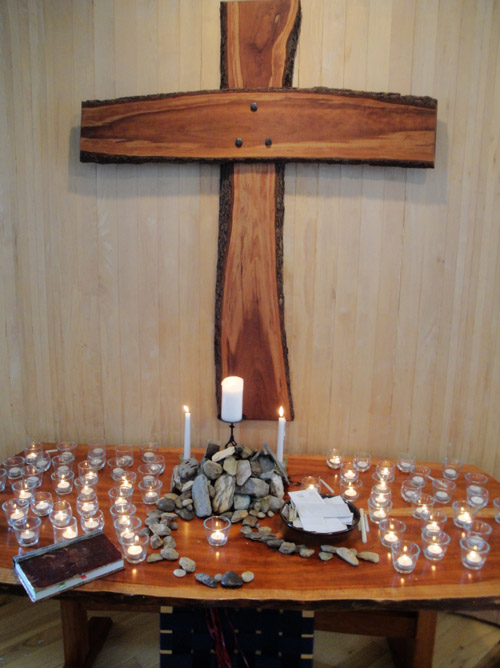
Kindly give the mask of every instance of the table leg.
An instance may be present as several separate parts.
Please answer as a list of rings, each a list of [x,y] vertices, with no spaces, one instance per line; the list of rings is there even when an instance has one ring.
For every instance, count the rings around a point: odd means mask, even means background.
[[[433,654],[437,620],[437,612],[429,611],[418,611],[416,619],[416,625],[414,637],[392,637],[387,638],[394,664],[398,668],[432,668]]]
[[[61,622],[64,651],[64,668],[89,668],[93,663],[104,643],[111,627],[112,623],[111,619],[107,617],[95,617],[88,620],[86,608],[73,600],[65,599],[60,601]]]

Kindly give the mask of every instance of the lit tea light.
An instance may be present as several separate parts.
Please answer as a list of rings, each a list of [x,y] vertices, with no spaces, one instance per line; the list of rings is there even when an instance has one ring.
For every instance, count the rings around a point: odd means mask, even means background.
[[[399,567],[404,568],[408,568],[412,566],[413,564],[412,558],[405,554],[403,554],[397,558],[397,563]]]
[[[66,520],[68,516],[68,514],[63,511],[56,511],[53,516],[53,519],[57,522],[62,522]]]
[[[330,463],[335,466],[340,466],[341,462],[341,457],[337,455],[330,457]]]
[[[344,496],[347,496],[351,498],[357,496],[357,492],[356,489],[350,486],[343,491]]]
[[[22,510],[18,509],[15,509],[10,515],[10,516],[11,521],[15,521],[24,518],[25,514]]]
[[[42,500],[35,504],[35,510],[40,514],[45,512],[49,509],[50,505],[48,501],[44,501]]]
[[[387,542],[392,543],[397,541],[398,540],[398,536],[392,531],[388,531],[384,536],[384,540]]]
[[[142,547],[139,545],[131,545],[127,547],[127,554],[130,556],[136,557],[142,553]]]
[[[157,473],[161,470],[161,466],[160,464],[152,463],[154,464],[150,464],[149,468],[152,473]]]
[[[34,531],[29,529],[26,529],[20,533],[20,538],[24,541],[29,541],[35,538],[35,534],[36,535]]]
[[[443,551],[442,547],[436,544],[429,544],[426,550],[434,556],[440,556],[443,552]]]
[[[218,544],[222,545],[225,541],[225,533],[219,530],[215,530],[217,531],[212,532],[210,536],[213,545]]]
[[[154,481],[155,480],[154,476],[144,476],[143,481],[146,485],[151,485]]]
[[[63,479],[58,482],[56,488],[58,492],[68,492],[70,487],[70,483],[68,481]]]
[[[77,533],[73,527],[69,526],[62,532],[62,536],[66,539],[71,539],[76,537]]]
[[[385,510],[381,508],[373,511],[373,516],[378,519],[385,519],[387,516],[387,514]]]
[[[20,499],[27,500],[31,498],[32,497],[32,493],[27,490],[21,489],[18,493],[18,495]]]
[[[436,532],[440,531],[440,529],[439,525],[435,522],[430,522],[432,523],[427,524],[425,528],[427,531],[432,532]]]
[[[471,522],[472,520],[470,513],[466,511],[464,511],[457,516],[457,520],[463,524],[467,524]]]
[[[92,517],[85,520],[84,519],[84,524],[85,528],[89,529],[93,529],[98,527],[99,525],[99,520]]]
[[[483,557],[476,551],[472,550],[467,553],[466,560],[470,563],[474,565],[476,565],[482,562],[483,561]]]
[[[150,492],[146,492],[144,496],[144,500],[148,503],[153,503],[157,501],[158,497],[158,493],[154,491],[148,491]]]

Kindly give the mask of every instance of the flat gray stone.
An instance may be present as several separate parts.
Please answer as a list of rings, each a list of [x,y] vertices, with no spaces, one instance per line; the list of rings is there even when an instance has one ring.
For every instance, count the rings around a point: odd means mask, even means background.
[[[212,506],[209,491],[209,484],[208,479],[205,475],[201,474],[195,478],[191,492],[192,494],[192,499],[194,507],[194,511],[197,516],[201,518],[210,516],[212,513]]]
[[[173,548],[169,547],[164,547],[160,552],[161,557],[166,560],[169,561],[174,561],[178,559],[179,555],[177,551]]]
[[[163,544],[163,539],[159,536],[155,534],[153,534],[150,538],[150,547],[153,549],[159,549]]]
[[[235,486],[235,478],[228,474],[224,474],[219,477],[215,483],[215,494],[212,502],[213,512],[217,514],[221,514],[232,508]]]
[[[174,577],[175,576],[179,578],[183,577],[186,575],[186,571],[184,569],[180,568],[173,570]]]
[[[325,561],[325,562],[330,560],[333,558],[333,554],[334,553],[321,551],[319,554],[319,558],[323,561]]]
[[[359,562],[355,554],[349,549],[344,547],[339,547],[336,552],[337,555],[348,563],[353,566],[358,566]]]
[[[154,563],[159,561],[163,561],[163,558],[160,553],[153,553],[149,555],[148,556],[146,560],[149,563]]]
[[[216,462],[206,459],[208,460],[204,461],[201,467],[203,473],[208,479],[212,481],[217,479],[221,475],[223,471],[223,467]]]
[[[336,546],[328,545],[321,545],[321,550],[324,552],[329,552],[333,554],[336,553],[338,548]]]
[[[248,494],[257,498],[265,496],[269,494],[269,484],[263,480],[259,478],[254,477],[250,477],[245,483],[245,484],[238,489],[238,493],[243,494]]]
[[[363,551],[365,552],[360,552],[356,555],[358,559],[375,563],[379,563],[379,554],[377,553],[372,552],[368,551]]]
[[[152,532],[158,536],[163,537],[170,535],[171,531],[170,527],[165,523],[161,522],[149,525]]]
[[[157,503],[157,507],[162,511],[173,511],[175,507],[175,500],[171,498],[165,497],[161,497]]]
[[[250,462],[247,460],[240,460],[237,462],[236,483],[238,486],[242,486],[251,476],[252,472]]]
[[[238,588],[243,586],[244,582],[240,576],[236,572],[229,570],[223,576],[221,581],[221,585],[225,588]]]
[[[281,512],[280,511],[284,504],[284,500],[283,498],[279,498],[273,495],[272,495],[268,497],[269,505],[269,510],[273,511],[275,513]]]
[[[195,478],[198,472],[198,462],[195,458],[191,458],[183,461],[178,467],[178,475],[182,483],[181,488],[186,482]]]
[[[189,573],[190,573],[194,572],[196,568],[196,564],[195,561],[187,557],[181,557],[179,560],[179,566],[185,571]]]
[[[230,475],[235,476],[236,476],[238,464],[237,460],[232,456],[228,456],[224,461],[223,467],[224,471]]]
[[[222,460],[234,454],[235,450],[234,446],[229,446],[223,450],[216,453],[212,456],[212,461],[217,462]]]
[[[283,480],[281,476],[273,472],[269,482],[270,488],[270,493],[274,496],[280,499],[283,499],[285,493],[284,488]]]
[[[242,494],[236,494],[235,492],[233,499],[233,504],[234,510],[246,510],[250,507],[251,499],[250,495]]]
[[[186,521],[191,521],[195,516],[194,512],[189,510],[185,508],[182,508],[177,511],[177,515],[182,519]]]
[[[283,554],[289,555],[290,554],[294,554],[296,549],[296,544],[292,542],[283,541],[279,547],[279,552]]]
[[[314,550],[315,549],[302,547],[299,551],[299,556],[303,558],[309,558],[314,554]]]
[[[244,583],[248,583],[254,580],[255,575],[254,574],[252,571],[246,571],[241,574],[241,579],[242,579]]]
[[[241,521],[248,516],[248,511],[246,510],[238,510],[233,513],[231,517],[231,523],[236,523]]]
[[[202,584],[209,587],[213,588],[217,588],[218,584],[218,583],[214,578],[209,575],[205,573],[195,573],[195,579]]]

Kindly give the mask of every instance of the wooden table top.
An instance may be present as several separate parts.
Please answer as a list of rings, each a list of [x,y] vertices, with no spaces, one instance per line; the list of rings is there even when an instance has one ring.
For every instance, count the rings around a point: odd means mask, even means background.
[[[393,569],[390,551],[380,544],[378,527],[371,522],[367,544],[362,544],[360,531],[354,530],[335,544],[380,553],[380,563],[361,562],[356,568],[336,557],[324,563],[318,557],[319,548],[314,540],[315,553],[310,559],[284,555],[259,542],[251,541],[242,534],[240,523],[232,525],[228,542],[222,549],[207,545],[201,518],[188,522],[178,520],[178,530],[173,532],[179,555],[195,559],[197,571],[214,575],[231,569],[239,573],[249,570],[255,572],[255,580],[238,589],[209,588],[197,582],[192,573],[180,579],[172,574],[178,562],[126,564],[125,569],[77,588],[63,595],[133,601],[146,599],[168,605],[217,605],[346,609],[429,609],[450,610],[491,608],[500,604],[500,525],[494,521],[493,498],[500,497],[500,483],[491,477],[488,484],[490,499],[488,506],[476,516],[489,522],[493,529],[490,539],[491,549],[484,567],[479,571],[471,571],[461,565],[459,541],[463,533],[453,523],[450,505],[442,507],[448,517],[444,530],[452,537],[444,561],[432,563],[420,555],[415,571],[403,577]],[[300,487],[300,482],[305,475],[319,475],[338,493],[340,475],[328,467],[323,456],[290,455],[287,464],[291,491]],[[0,518],[0,584],[10,589],[21,588],[12,570],[12,557],[21,551],[3,513]],[[411,517],[411,507],[400,496],[401,483],[407,476],[396,469],[395,481],[391,483],[393,506],[391,516],[403,519],[407,525],[405,537],[421,545],[421,522]],[[107,465],[100,473],[97,490],[105,518],[104,532],[118,545],[109,511],[107,490],[114,484]],[[179,461],[180,450],[164,449],[166,467],[163,476],[163,492],[168,491],[172,469]],[[360,475],[363,485],[357,506],[367,509],[367,500],[374,481],[372,477],[375,467],[373,462],[370,470]],[[52,528],[48,518],[43,518],[39,547],[52,543]],[[464,472],[479,469],[465,465],[457,482],[454,499],[465,498]],[[142,520],[153,506],[143,505],[137,487],[132,499]],[[260,522],[281,534],[286,528],[279,515]],[[9,485],[0,495],[0,503],[13,496]],[[430,464],[433,476],[440,477],[441,464]],[[45,473],[42,489],[51,490],[50,477]],[[77,462],[84,458],[86,450],[79,446]],[[76,492],[67,497],[76,507]],[[193,455],[201,458],[202,450],[196,450]],[[136,447],[136,457],[135,470],[140,457]],[[326,538],[321,542],[333,544],[333,540]],[[109,457],[113,454],[109,445]]]

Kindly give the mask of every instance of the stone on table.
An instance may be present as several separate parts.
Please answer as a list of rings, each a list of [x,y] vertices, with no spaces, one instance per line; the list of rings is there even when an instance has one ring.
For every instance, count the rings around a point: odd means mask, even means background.
[[[228,474],[222,474],[215,483],[215,495],[212,500],[213,513],[220,514],[228,510],[232,507],[235,488],[235,481],[234,477]]]
[[[221,581],[221,585],[226,588],[237,588],[242,587],[244,583],[241,577],[235,572],[230,570],[225,572],[223,576]]]
[[[181,568],[188,573],[190,573],[194,572],[196,568],[196,564],[195,561],[187,557],[181,557],[179,560],[179,564],[180,568]]]
[[[237,491],[241,494],[248,494],[257,498],[265,496],[269,494],[269,486],[267,482],[259,478],[254,477],[250,477]]]
[[[235,450],[235,446],[230,446],[216,453],[212,456],[212,461],[217,462],[218,462],[234,454]]]
[[[211,460],[205,460],[201,466],[202,472],[208,479],[212,481],[217,479],[221,475],[223,471],[223,467],[218,463]]]
[[[236,481],[236,485],[241,486],[251,477],[252,473],[250,462],[247,460],[240,460],[237,462]]]
[[[353,566],[358,566],[359,562],[356,556],[353,551],[345,547],[339,547],[336,552],[337,555],[348,563]]]
[[[195,579],[202,584],[209,587],[213,588],[217,588],[218,584],[218,582],[212,577],[206,573],[195,573]]]
[[[365,552],[360,552],[356,555],[358,559],[375,563],[379,563],[379,554],[377,553],[372,552],[368,551],[363,551]]]
[[[333,557],[333,553],[329,552],[321,551],[319,553],[319,559],[326,562],[327,561],[331,560]]]
[[[212,513],[212,506],[209,491],[209,484],[208,479],[205,475],[201,474],[196,477],[191,491],[195,514],[201,518],[210,516]]]

